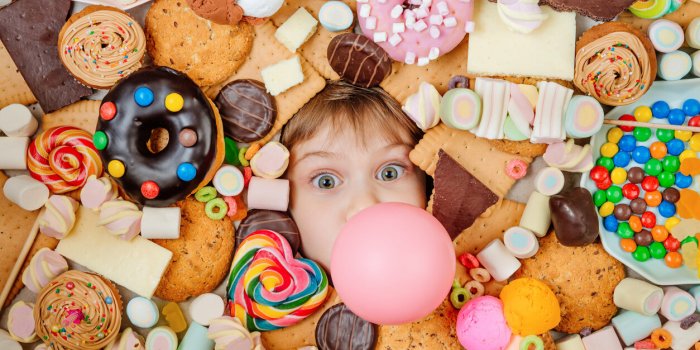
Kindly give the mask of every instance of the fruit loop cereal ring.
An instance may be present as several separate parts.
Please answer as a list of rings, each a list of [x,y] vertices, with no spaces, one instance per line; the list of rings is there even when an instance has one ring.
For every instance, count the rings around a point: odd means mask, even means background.
[[[483,268],[474,268],[469,271],[470,276],[476,281],[483,283],[490,281],[491,277],[491,276],[487,270]]]
[[[506,165],[506,174],[513,179],[517,180],[523,178],[527,174],[528,164],[522,160],[518,159],[511,159]]]
[[[453,282],[452,290],[450,294],[450,301],[452,305],[455,309],[461,309],[471,298],[470,292],[466,289],[462,287],[458,279]]]
[[[251,331],[269,331],[293,325],[316,311],[323,303],[328,295],[328,279],[325,272],[319,265],[312,261],[304,258],[295,259],[291,247],[286,239],[278,233],[267,230],[261,230],[253,233],[242,241],[234,256],[227,291],[229,302],[229,312],[236,317]]]
[[[210,219],[215,220],[220,220],[224,218],[227,214],[228,210],[228,206],[225,201],[221,198],[216,198],[207,202],[205,206],[205,213]]]
[[[535,335],[528,335],[522,339],[520,343],[519,350],[530,350],[532,345],[533,347],[534,345],[534,350],[544,350],[544,344],[543,340],[539,337]]]
[[[472,298],[480,297],[484,295],[484,286],[479,282],[475,280],[474,280],[467,282],[464,286],[464,288],[471,294]]]
[[[206,203],[210,201],[215,198],[216,198],[217,194],[217,192],[215,188],[211,186],[206,186],[198,190],[195,194],[195,199],[200,202]]]
[[[92,135],[84,130],[69,126],[61,126],[49,129],[40,134],[30,145],[27,152],[27,167],[32,177],[44,183],[54,193],[60,194],[81,188],[85,183],[90,175],[101,176],[103,170],[102,163],[92,140]]]
[[[656,349],[656,345],[650,340],[648,339],[644,340],[641,340],[634,343],[634,348],[637,349]]]
[[[463,253],[458,257],[460,264],[461,264],[468,269],[472,269],[480,267],[480,263],[478,259],[473,254],[467,253]]]
[[[658,328],[652,332],[651,337],[652,342],[656,345],[657,348],[662,349],[669,348],[672,343],[672,336],[670,332],[662,328]]]

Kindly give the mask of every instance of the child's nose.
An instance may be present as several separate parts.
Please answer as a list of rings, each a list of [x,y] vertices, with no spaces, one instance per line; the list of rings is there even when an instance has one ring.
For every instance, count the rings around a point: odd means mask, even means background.
[[[353,194],[346,214],[346,222],[353,216],[357,213],[366,208],[379,203],[379,200],[375,193],[368,188],[359,191]]]

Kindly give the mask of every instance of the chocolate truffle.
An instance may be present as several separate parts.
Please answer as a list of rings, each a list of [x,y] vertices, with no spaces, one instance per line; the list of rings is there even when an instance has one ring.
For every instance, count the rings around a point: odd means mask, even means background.
[[[266,90],[264,84],[258,81],[245,79],[246,80],[236,80],[224,86],[214,101],[221,115],[225,135],[239,142],[250,143],[260,140],[271,130],[277,116],[277,109],[275,100]]]
[[[343,303],[334,306],[325,311],[319,320],[315,332],[316,341],[319,349],[326,350],[369,350],[374,349],[378,338],[378,333],[376,325],[364,320],[350,311]]]
[[[370,87],[379,85],[391,72],[392,68],[391,60],[388,54],[378,45],[368,38],[362,35],[351,33],[347,33],[336,36],[332,39],[327,50],[327,55],[329,63],[335,72],[339,74],[342,79],[358,86],[365,87]]]
[[[247,216],[242,220],[236,233],[236,247],[247,237],[254,232],[260,230],[270,230],[278,233],[285,237],[289,243],[295,256],[299,249],[301,244],[298,227],[291,217],[285,212],[266,210],[259,210],[255,209],[249,211]]]
[[[561,244],[565,246],[584,246],[594,242],[598,235],[598,229],[599,225],[595,207],[590,193],[586,188],[576,187],[563,193],[550,197],[549,203],[553,226],[557,237]]]

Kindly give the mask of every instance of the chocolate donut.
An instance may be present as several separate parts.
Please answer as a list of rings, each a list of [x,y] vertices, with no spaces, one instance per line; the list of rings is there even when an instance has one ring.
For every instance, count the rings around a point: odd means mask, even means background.
[[[183,199],[211,180],[223,159],[224,142],[221,121],[217,111],[211,102],[194,82],[184,74],[166,67],[156,67],[139,71],[122,80],[112,88],[102,101],[96,132],[94,136],[95,145],[109,173],[133,200],[145,206],[164,207]],[[150,150],[149,143],[153,130],[164,129],[169,133],[169,141],[163,149],[156,153]]]

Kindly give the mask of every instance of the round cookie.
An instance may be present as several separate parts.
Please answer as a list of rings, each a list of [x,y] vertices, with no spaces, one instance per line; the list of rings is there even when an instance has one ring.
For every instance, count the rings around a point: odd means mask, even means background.
[[[514,278],[529,277],[541,280],[550,287],[559,301],[561,310],[561,321],[555,329],[560,332],[571,333],[577,333],[587,327],[597,330],[608,324],[617,311],[617,307],[613,304],[613,294],[615,286],[626,276],[622,264],[607,254],[600,243],[595,243],[582,247],[567,247],[560,244],[553,232],[540,240],[540,249],[534,257],[522,260],[522,268],[515,274]]]
[[[188,6],[185,0],[156,0],[148,11],[145,21],[147,44],[147,49],[155,64],[171,67],[185,73],[201,86],[213,85],[222,82],[233,74],[245,61],[252,47],[254,32],[252,26],[244,22],[234,25],[220,25],[197,16]]]
[[[275,99],[267,92],[263,83],[255,80],[244,79],[233,81],[223,87],[214,101],[221,114],[225,135],[230,137],[239,142],[251,143],[260,140],[271,130],[277,116],[277,109]]]
[[[213,291],[222,281],[230,269],[234,250],[235,233],[233,224],[227,216],[221,220],[210,220],[205,213],[205,205],[191,197],[183,201],[177,203],[181,210],[180,238],[173,240],[164,240],[154,239],[153,242],[173,252],[172,260],[165,272],[159,285],[155,292],[155,296],[169,301],[180,302],[194,296]]]
[[[289,243],[295,256],[301,246],[301,240],[299,231],[297,225],[287,212],[254,209],[249,211],[247,216],[241,222],[236,233],[236,246],[238,247],[243,240],[251,234],[256,231],[264,229],[274,231],[282,235]]]

